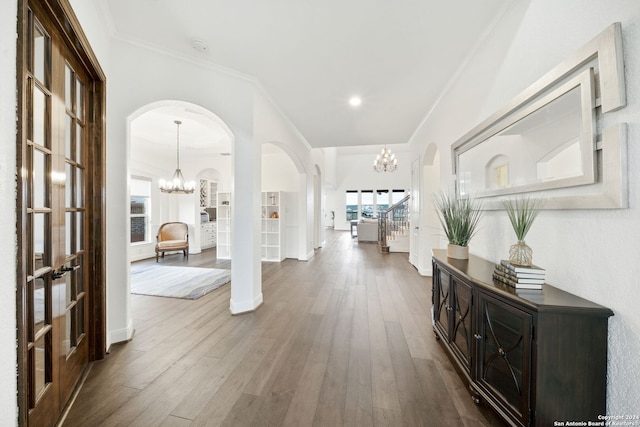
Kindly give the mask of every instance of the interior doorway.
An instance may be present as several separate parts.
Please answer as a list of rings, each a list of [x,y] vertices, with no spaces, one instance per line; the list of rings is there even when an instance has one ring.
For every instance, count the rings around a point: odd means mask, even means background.
[[[420,223],[420,237],[419,258],[417,267],[421,275],[429,276],[432,274],[431,251],[434,248],[439,248],[441,244],[441,230],[438,218],[433,201],[434,195],[438,193],[441,187],[440,168],[440,152],[436,144],[432,143],[427,146],[424,154],[422,164],[421,206]]]

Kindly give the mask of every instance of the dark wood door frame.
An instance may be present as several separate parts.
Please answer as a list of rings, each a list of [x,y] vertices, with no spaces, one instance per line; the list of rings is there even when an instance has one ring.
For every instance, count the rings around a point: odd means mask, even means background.
[[[45,11],[49,24],[54,28],[56,34],[77,57],[88,71],[90,80],[89,84],[88,165],[91,175],[87,177],[86,203],[88,219],[86,229],[88,236],[87,255],[91,287],[89,291],[89,312],[87,328],[89,343],[89,361],[103,359],[106,353],[105,244],[105,185],[106,169],[105,165],[106,93],[106,78],[76,16],[73,12],[68,0],[33,0],[40,10]],[[17,253],[16,270],[17,326],[18,404],[19,410],[18,419],[19,425],[27,425],[29,405],[26,394],[25,376],[27,367],[25,341],[25,301],[22,284],[26,282],[26,250],[29,236],[25,236],[26,222],[26,195],[27,177],[20,172],[26,156],[26,116],[27,110],[25,80],[27,66],[26,59],[28,20],[28,0],[17,0],[18,7],[17,26],[18,33],[16,63],[17,95],[17,153],[16,162],[18,174],[17,191]]]

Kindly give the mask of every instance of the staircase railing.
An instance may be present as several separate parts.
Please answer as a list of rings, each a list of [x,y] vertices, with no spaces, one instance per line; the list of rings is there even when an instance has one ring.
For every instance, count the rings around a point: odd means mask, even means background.
[[[378,228],[378,243],[381,252],[389,252],[389,246],[388,242],[395,239],[397,235],[406,233],[404,232],[409,229],[409,203],[410,195],[407,195],[401,200],[390,207],[379,215]]]

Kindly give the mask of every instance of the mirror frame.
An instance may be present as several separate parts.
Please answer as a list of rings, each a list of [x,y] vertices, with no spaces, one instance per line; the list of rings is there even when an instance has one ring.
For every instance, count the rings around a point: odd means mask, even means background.
[[[452,165],[456,183],[456,191],[460,194],[464,189],[459,180],[459,155],[487,140],[497,133],[579,85],[582,91],[583,131],[588,140],[581,142],[581,147],[589,148],[584,166],[586,175],[577,180],[570,178],[515,187],[502,191],[488,190],[473,196],[482,199],[485,209],[503,209],[502,202],[508,195],[523,194],[545,199],[544,209],[581,209],[626,208],[628,203],[626,152],[626,123],[620,123],[603,128],[603,115],[626,106],[621,23],[614,23],[563,62],[549,72],[506,105],[466,134],[452,145]],[[592,121],[588,126],[586,120]]]
[[[482,143],[486,143],[492,138],[521,120],[542,109],[577,87],[580,91],[580,104],[581,116],[579,133],[583,171],[582,175],[545,181],[534,182],[516,186],[511,186],[493,189],[483,189],[473,195],[478,198],[493,196],[574,186],[595,183],[595,144],[596,124],[594,82],[593,69],[590,68],[534,102],[521,106],[506,117],[499,120],[475,137],[458,146],[453,146],[456,176],[460,174],[460,156]],[[460,185],[460,193],[466,192],[464,186]],[[496,152],[494,155],[504,154]],[[459,185],[462,180],[458,179]]]

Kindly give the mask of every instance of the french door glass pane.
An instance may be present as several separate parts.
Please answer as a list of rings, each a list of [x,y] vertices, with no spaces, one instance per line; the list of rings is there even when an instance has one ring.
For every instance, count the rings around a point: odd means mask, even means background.
[[[33,197],[32,208],[41,208],[48,207],[46,201],[47,171],[47,154],[37,149],[33,149],[33,163],[31,172],[33,181],[32,183]]]
[[[73,253],[72,242],[73,220],[73,212],[66,212],[65,215],[65,253],[68,257]]]
[[[78,164],[84,164],[83,153],[84,153],[83,144],[84,140],[83,135],[84,128],[81,124],[77,123],[76,126],[76,150],[75,154],[74,159]]]
[[[76,272],[75,293],[76,295],[80,294],[85,291],[84,290],[84,278],[83,280],[84,274],[82,264],[82,257],[80,254],[77,259],[77,263],[76,264],[80,266]]]
[[[78,167],[75,167],[76,171],[76,179],[74,184],[76,196],[75,201],[75,207],[84,207],[83,175],[84,170]]]
[[[72,90],[74,86],[74,74],[72,70],[67,63],[65,65],[65,106],[68,111],[73,111],[73,99]]]
[[[46,106],[47,102],[47,96],[36,86],[33,87],[33,99],[32,124],[33,128],[32,133],[32,141],[36,144],[43,146],[46,146],[46,125],[47,121],[46,116],[47,110]]]
[[[65,168],[66,183],[65,190],[65,207],[70,208],[68,207],[73,207],[73,186],[74,168],[72,164],[66,163]]]
[[[65,117],[65,133],[64,137],[65,143],[65,156],[68,160],[72,158],[71,146],[72,148],[72,134],[73,118],[67,114]]]
[[[84,249],[83,238],[84,235],[83,231],[84,217],[84,212],[76,212],[76,242],[75,253]]]
[[[73,271],[69,272],[66,272],[68,273],[64,276],[65,278],[65,282],[64,291],[66,295],[65,296],[65,303],[66,301],[65,307],[66,307],[70,304],[74,297],[73,284]]]
[[[34,374],[35,388],[33,391],[35,396],[38,396],[44,388],[46,384],[47,373],[46,348],[46,337],[51,333],[49,332],[38,339],[35,343],[35,345],[31,352],[32,361],[30,362],[34,364]]]
[[[44,265],[48,264],[49,256],[45,239],[45,224],[49,214],[43,213],[33,214],[33,240],[32,244],[36,267],[37,269],[38,259]]]
[[[38,333],[43,327],[45,323],[45,282],[44,277],[39,277],[33,280],[34,291],[33,302],[34,324],[34,335]]]
[[[76,343],[79,342],[79,339],[81,335],[85,333],[84,310],[84,305],[85,301],[83,297],[82,299],[79,300],[77,306],[76,304],[77,310],[77,328]]]
[[[75,111],[77,117],[84,117],[84,87],[82,83],[78,80],[76,80],[76,107]]]
[[[46,56],[47,45],[48,45],[47,39],[43,31],[36,25],[34,25],[33,34],[33,70],[34,75],[41,83],[45,83],[45,67],[47,59]]]

